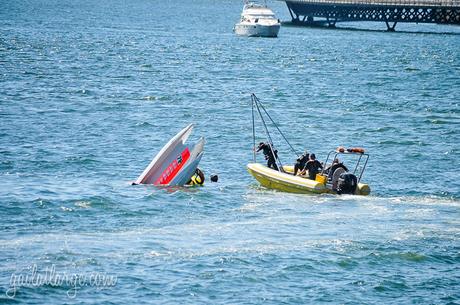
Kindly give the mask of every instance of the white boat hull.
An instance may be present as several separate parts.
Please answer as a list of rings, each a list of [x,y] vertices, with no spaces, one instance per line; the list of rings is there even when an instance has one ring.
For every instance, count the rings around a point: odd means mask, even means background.
[[[205,141],[202,137],[196,144],[191,147],[184,144],[192,131],[193,127],[192,123],[182,130],[168,142],[154,158],[149,165],[137,179],[133,184],[148,184],[174,186],[182,186],[188,182],[195,172],[195,171],[202,156]]]
[[[237,23],[234,28],[235,34],[242,36],[255,37],[277,37],[280,29],[280,24],[267,25],[246,23]]]

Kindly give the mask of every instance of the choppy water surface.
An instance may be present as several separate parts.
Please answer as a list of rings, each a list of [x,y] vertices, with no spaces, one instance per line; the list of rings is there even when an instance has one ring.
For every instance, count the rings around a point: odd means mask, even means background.
[[[459,172],[460,144],[460,28],[434,25],[398,25],[396,34],[383,32],[384,24],[350,24],[351,30],[283,27],[278,39],[252,39],[235,37],[231,30],[241,11],[240,1],[56,1],[6,1],[0,4],[0,301],[15,303],[209,303],[363,303],[388,304],[415,303],[454,304],[460,302],[460,177]],[[371,197],[291,195],[263,189],[246,173],[245,164],[252,159],[250,94],[257,93],[298,150],[307,148],[323,160],[329,150],[339,145],[366,147],[372,156],[364,179],[374,190]],[[197,123],[192,139],[202,135],[208,140],[201,166],[206,174],[219,173],[220,182],[185,192],[130,185],[168,138],[192,121]],[[40,272],[54,265],[57,273],[79,274],[104,273],[118,277],[115,288],[79,287],[73,300],[68,296],[68,285],[41,285],[18,288],[14,299],[7,298],[13,275],[30,274],[35,264]],[[269,3],[283,20],[289,20],[287,10],[281,2]],[[280,144],[281,157],[287,162],[295,158]]]

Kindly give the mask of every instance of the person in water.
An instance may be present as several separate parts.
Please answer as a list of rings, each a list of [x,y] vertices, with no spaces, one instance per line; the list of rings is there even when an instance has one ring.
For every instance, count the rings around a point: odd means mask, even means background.
[[[311,154],[310,157],[309,161],[306,163],[305,168],[307,171],[308,169],[309,179],[314,180],[315,180],[316,174],[320,173],[319,172],[319,169],[322,169],[323,167],[321,164],[316,158],[315,154]]]
[[[189,185],[202,185],[204,184],[205,178],[204,173],[198,168],[197,167],[194,174],[187,183]]]
[[[298,171],[300,170],[301,171],[304,169],[306,164],[309,159],[309,154],[306,149],[304,153],[299,158],[298,157],[294,166],[294,176],[296,176]]]
[[[279,170],[277,165],[276,162],[277,154],[277,150],[272,151],[270,145],[263,142],[260,142],[256,152],[258,152],[262,150],[266,160],[267,160],[267,167],[272,168],[278,171]]]

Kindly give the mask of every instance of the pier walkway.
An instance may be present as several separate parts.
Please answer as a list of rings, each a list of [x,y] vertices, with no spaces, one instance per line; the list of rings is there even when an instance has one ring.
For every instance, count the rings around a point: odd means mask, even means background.
[[[460,0],[441,0],[439,1],[431,0],[342,0],[281,0],[286,3],[294,24],[307,25],[315,24],[315,18],[320,18],[325,19],[326,23],[331,27],[335,27],[336,22],[345,21],[381,21],[386,23],[388,31],[394,31],[397,22],[425,23],[450,24],[460,25]]]

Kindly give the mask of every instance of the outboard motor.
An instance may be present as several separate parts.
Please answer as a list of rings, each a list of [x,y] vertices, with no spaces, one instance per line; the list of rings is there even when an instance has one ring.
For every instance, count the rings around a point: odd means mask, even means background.
[[[347,172],[340,174],[338,181],[337,188],[337,193],[340,194],[355,194],[355,193],[357,186],[357,178],[354,174]]]

